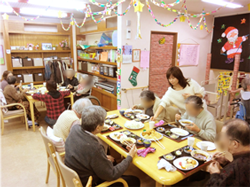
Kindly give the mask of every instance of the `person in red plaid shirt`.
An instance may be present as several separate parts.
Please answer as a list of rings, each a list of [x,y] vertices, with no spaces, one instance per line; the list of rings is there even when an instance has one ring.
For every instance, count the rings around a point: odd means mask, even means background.
[[[57,86],[55,82],[53,81],[47,81],[46,86],[48,93],[44,94],[36,94],[38,93],[33,94],[33,98],[37,100],[45,102],[47,110],[47,113],[45,117],[45,121],[51,126],[53,126],[56,122],[61,113],[64,112],[65,109],[64,104],[64,97],[70,95],[70,91],[57,91]]]

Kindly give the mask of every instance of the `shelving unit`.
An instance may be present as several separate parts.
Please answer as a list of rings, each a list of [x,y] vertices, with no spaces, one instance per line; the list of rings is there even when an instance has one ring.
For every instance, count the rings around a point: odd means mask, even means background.
[[[99,23],[96,24],[98,29],[89,31],[87,28],[89,24],[93,23],[93,21],[90,21],[86,22],[84,26],[85,30],[81,32],[80,28],[76,28],[76,39],[79,40],[84,40],[86,39],[86,35],[90,35],[99,34],[101,38],[101,34],[107,32],[111,32],[115,30],[117,30],[117,25],[110,25],[112,26],[110,28],[109,20],[114,21],[117,23],[117,16],[110,16],[103,21]],[[100,100],[101,104],[102,107],[108,111],[111,110],[116,110],[117,108],[117,98],[115,95],[108,92],[104,90],[96,88],[92,88],[92,95],[96,97]],[[78,56],[77,60],[79,61],[92,62],[90,63],[103,64],[116,66],[118,65],[114,62],[109,62],[97,60],[90,59],[86,59]],[[112,82],[117,81],[117,78],[115,78],[103,75],[97,73],[87,72],[81,70],[77,67],[78,72],[95,76],[109,80]],[[92,50],[117,50],[117,47],[111,46],[97,47],[99,46],[91,46],[88,48],[83,50],[89,51]],[[82,50],[82,48],[78,46],[78,47],[75,48],[78,50]],[[77,65],[78,67],[78,62]]]
[[[11,53],[71,53],[71,50],[11,50]]]
[[[17,70],[28,69],[37,69],[46,68],[43,66],[28,66],[24,67],[13,67],[13,70]]]

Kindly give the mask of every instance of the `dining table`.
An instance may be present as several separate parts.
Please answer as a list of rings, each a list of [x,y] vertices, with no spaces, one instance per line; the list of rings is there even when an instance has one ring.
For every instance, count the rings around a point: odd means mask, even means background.
[[[33,105],[34,103],[39,101],[40,100],[33,99],[32,95],[30,94],[25,93],[24,96],[27,100],[29,103],[30,108],[31,116],[33,131],[35,131],[35,122],[34,111],[34,107]],[[74,93],[73,95],[72,91],[70,95],[65,97],[66,98],[70,98],[71,106],[73,106],[74,102]],[[35,90],[36,89],[42,88],[45,86],[43,85],[37,84],[39,85],[34,85]],[[21,90],[22,90],[21,86],[20,89]]]
[[[159,160],[160,156],[171,152],[188,145],[186,140],[179,142],[174,141],[164,136],[159,142],[164,145],[165,149],[161,148],[156,142],[152,142],[151,147],[157,148],[154,153],[150,153],[145,157],[141,157],[137,155],[134,157],[132,163],[142,171],[152,178],[155,182],[155,187],[169,186],[173,185],[184,179],[197,172],[197,171],[190,172],[186,175],[184,175],[180,172],[178,170],[173,172],[168,172],[164,169],[158,169],[157,164]],[[107,112],[107,115],[116,114],[120,117],[112,119],[115,123],[119,125],[124,128],[114,132],[128,130],[137,135],[140,136],[144,129],[149,130],[149,123],[144,121],[144,128],[137,130],[131,130],[124,127],[124,125],[128,119],[124,118],[119,112],[119,110],[115,110],[113,111]],[[128,152],[127,152],[112,141],[106,136],[113,132],[109,132],[107,133],[101,133],[97,135],[98,137],[124,157],[128,156]],[[196,145],[197,141],[198,142],[202,140],[195,138],[194,149],[200,149]],[[209,154],[213,154],[216,150],[208,151]],[[205,165],[198,169],[204,169]]]

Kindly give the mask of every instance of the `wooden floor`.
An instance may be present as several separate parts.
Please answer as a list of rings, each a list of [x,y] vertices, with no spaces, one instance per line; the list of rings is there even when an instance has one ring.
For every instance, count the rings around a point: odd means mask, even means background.
[[[21,123],[20,119],[14,119],[5,123],[4,135],[1,136],[1,186],[4,187],[56,187],[56,179],[55,174],[51,171],[49,180],[49,184],[45,184],[46,168],[46,157],[45,148],[41,137],[37,127],[36,128],[36,132],[33,132],[30,128],[28,132],[25,129],[25,125]],[[125,174],[130,175],[135,175],[140,178],[142,187],[151,187],[155,186],[155,182],[152,179],[134,166],[132,164],[128,170]],[[46,130],[47,126],[44,120],[45,112],[41,112],[42,115],[39,120],[40,126],[41,124]]]

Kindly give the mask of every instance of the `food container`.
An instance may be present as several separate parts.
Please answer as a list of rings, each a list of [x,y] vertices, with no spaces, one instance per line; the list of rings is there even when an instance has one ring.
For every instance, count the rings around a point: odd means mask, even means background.
[[[108,66],[104,66],[104,74],[105,76],[109,76],[109,67]]]
[[[43,73],[36,73],[32,74],[34,75],[34,81],[44,81],[44,77]]]
[[[149,140],[143,140],[143,144],[145,148],[147,148],[151,146],[151,141]]]
[[[196,159],[202,161],[207,161],[211,159],[211,158],[210,154],[204,151],[198,150],[194,150],[191,152],[191,156]]]
[[[22,61],[24,67],[33,66],[34,65],[33,60],[32,58],[23,58]]]
[[[33,77],[33,75],[31,74],[23,74],[24,83],[33,82],[34,82]]]

